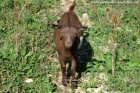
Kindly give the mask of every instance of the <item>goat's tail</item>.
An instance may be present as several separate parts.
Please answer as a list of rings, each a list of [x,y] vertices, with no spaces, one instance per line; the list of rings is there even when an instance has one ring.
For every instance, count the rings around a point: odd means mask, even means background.
[[[76,5],[76,1],[74,0],[72,5],[70,6],[69,11],[73,11]]]

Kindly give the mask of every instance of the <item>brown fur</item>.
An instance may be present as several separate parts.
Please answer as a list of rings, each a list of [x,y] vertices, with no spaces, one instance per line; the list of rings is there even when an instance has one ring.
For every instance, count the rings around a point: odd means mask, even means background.
[[[77,16],[74,12],[73,10],[76,5],[76,3],[75,1],[71,7],[70,7],[69,11],[64,13],[61,17],[60,20],[59,20],[57,25],[54,25],[55,27],[54,37],[56,46],[56,49],[58,53],[61,66],[62,74],[62,83],[65,87],[67,84],[68,75],[66,75],[66,62],[70,62],[71,64],[71,70],[70,74],[71,78],[71,85],[74,87],[78,86],[77,85],[75,74],[76,72],[77,62],[77,58],[78,46],[80,41],[79,37],[83,35],[83,32],[86,28],[87,27],[83,27]]]

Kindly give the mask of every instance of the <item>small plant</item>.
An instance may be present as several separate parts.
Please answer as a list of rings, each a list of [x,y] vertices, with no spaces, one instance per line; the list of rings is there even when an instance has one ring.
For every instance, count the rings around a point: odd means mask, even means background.
[[[114,36],[115,28],[117,27],[118,19],[116,15],[112,15],[111,19],[112,21],[113,26],[112,35],[112,74],[114,78],[115,72],[115,67],[116,53],[117,51],[115,45],[115,41]]]

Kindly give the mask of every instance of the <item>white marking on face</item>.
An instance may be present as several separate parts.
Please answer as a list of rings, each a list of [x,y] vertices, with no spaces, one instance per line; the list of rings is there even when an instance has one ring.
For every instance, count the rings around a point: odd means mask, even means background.
[[[82,45],[83,41],[83,36],[80,36],[80,42],[78,46],[78,49],[80,49]]]

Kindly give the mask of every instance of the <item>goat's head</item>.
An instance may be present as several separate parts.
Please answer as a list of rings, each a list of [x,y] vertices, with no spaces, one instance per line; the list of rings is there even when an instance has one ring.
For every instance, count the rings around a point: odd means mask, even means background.
[[[79,36],[80,32],[84,31],[87,27],[84,27],[76,28],[73,26],[69,26],[61,27],[60,25],[56,25],[58,29],[61,29],[56,31],[60,31],[61,35],[59,39],[62,40],[63,40],[64,44],[66,48],[71,48],[76,38],[77,37],[81,37]]]

